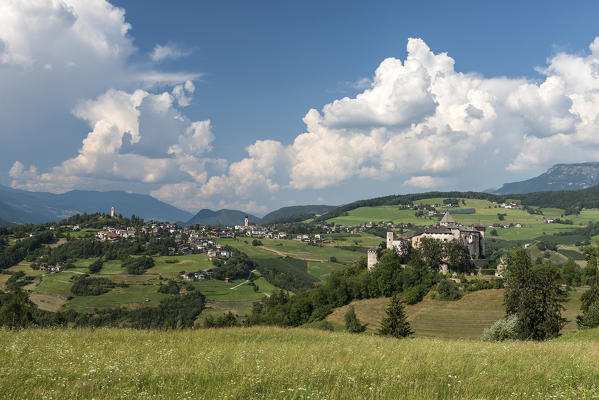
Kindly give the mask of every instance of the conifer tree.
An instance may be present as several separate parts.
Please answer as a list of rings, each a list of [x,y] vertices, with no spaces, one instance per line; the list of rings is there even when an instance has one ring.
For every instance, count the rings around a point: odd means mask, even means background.
[[[366,325],[361,324],[355,313],[355,310],[353,306],[351,306],[344,316],[345,324],[345,328],[347,332],[354,333],[360,333],[365,331]]]
[[[406,337],[413,334],[409,323],[405,314],[405,310],[403,302],[398,295],[393,295],[386,309],[386,317],[381,320],[379,331],[379,334],[401,338]]]
[[[35,306],[29,299],[28,294],[20,287],[16,285],[11,285],[9,288],[9,294],[7,300],[0,309],[0,326],[4,326],[13,329],[25,328],[33,323],[32,311]]]

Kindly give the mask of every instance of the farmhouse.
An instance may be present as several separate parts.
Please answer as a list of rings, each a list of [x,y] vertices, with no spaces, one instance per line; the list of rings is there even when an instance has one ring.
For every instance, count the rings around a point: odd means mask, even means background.
[[[415,248],[419,248],[421,239],[426,237],[446,242],[453,240],[458,240],[465,245],[470,255],[471,259],[476,260],[480,259],[485,253],[485,227],[481,225],[469,226],[465,226],[456,222],[449,212],[446,212],[441,221],[437,224],[425,227],[423,232],[414,235],[406,239],[394,240],[394,236],[393,232],[387,232],[386,248],[393,249],[399,254],[404,254],[408,249],[409,244]],[[376,248],[368,250],[368,270],[372,269],[378,261],[376,254]]]

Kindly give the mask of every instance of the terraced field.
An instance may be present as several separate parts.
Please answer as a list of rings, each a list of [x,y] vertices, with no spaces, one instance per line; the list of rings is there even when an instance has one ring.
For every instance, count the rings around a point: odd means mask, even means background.
[[[406,306],[407,315],[416,337],[433,337],[451,339],[465,339],[476,340],[480,338],[485,328],[504,316],[503,295],[503,289],[483,290],[467,294],[461,299],[457,301],[447,301],[433,300],[429,295],[420,303]],[[374,332],[378,329],[379,323],[385,314],[385,308],[388,304],[389,298],[377,298],[355,301],[346,306],[340,307],[327,317],[328,321],[340,325],[344,324],[343,317],[349,307],[353,305],[357,316],[364,323],[368,323],[368,330]],[[575,317],[580,313],[580,302],[582,290],[569,292],[570,296],[563,315],[570,321],[564,329],[564,333],[576,331]]]

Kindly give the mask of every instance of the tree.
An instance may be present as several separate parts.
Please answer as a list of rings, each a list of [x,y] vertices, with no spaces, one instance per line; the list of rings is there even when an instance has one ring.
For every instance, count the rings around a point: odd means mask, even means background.
[[[577,323],[579,328],[583,329],[594,328],[599,326],[599,300],[592,302],[585,312],[581,315],[577,316]]]
[[[27,294],[19,285],[11,285],[9,288],[8,298],[7,300],[0,309],[0,326],[5,326],[11,329],[17,329],[24,328],[32,324],[34,320],[33,319],[32,312],[35,306],[29,299]]]
[[[346,331],[353,333],[361,333],[365,331],[366,325],[361,324],[355,313],[355,310],[353,306],[351,306],[344,316],[345,326]]]
[[[454,271],[461,272],[466,272],[470,271],[472,267],[472,263],[470,261],[470,256],[468,250],[464,244],[459,241],[454,239],[448,242],[444,243],[444,252],[449,268]]]
[[[440,264],[443,258],[444,253],[443,244],[441,241],[431,238],[427,237],[423,237],[420,241],[420,245],[419,249],[423,260],[428,267],[436,271],[440,268]]]
[[[444,279],[439,282],[437,289],[439,295],[440,300],[457,300],[462,297],[461,293],[455,282],[449,279]]]
[[[99,259],[90,264],[88,268],[90,273],[94,274],[100,271],[103,265],[103,263],[102,259]]]
[[[560,286],[560,275],[558,270],[551,265],[538,265],[533,267],[530,259],[524,249],[520,249],[508,254],[506,258],[505,289],[504,298],[507,316],[516,315],[519,321],[519,339],[543,340],[559,336],[560,329],[565,325],[566,321],[561,314],[567,296],[565,291]]]
[[[389,304],[386,309],[386,316],[381,321],[379,330],[379,334],[399,338],[407,337],[413,333],[409,323],[406,318],[404,305],[401,299],[398,295],[392,296]]]
[[[581,278],[582,274],[581,269],[572,259],[569,259],[562,268],[562,276],[566,284],[572,286],[579,286],[581,282]]]

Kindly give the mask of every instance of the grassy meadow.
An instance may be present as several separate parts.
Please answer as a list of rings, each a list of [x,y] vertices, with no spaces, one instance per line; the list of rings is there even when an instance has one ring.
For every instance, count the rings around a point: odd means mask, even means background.
[[[421,338],[397,339],[337,332],[333,333],[308,329],[259,328],[251,328],[169,331],[102,329],[89,330],[32,329],[15,332],[0,330],[0,391],[3,399],[105,399],[128,398],[151,399],[430,399],[560,398],[584,399],[599,397],[599,342],[597,331],[565,336],[555,341],[538,343],[526,342],[490,343]]]

